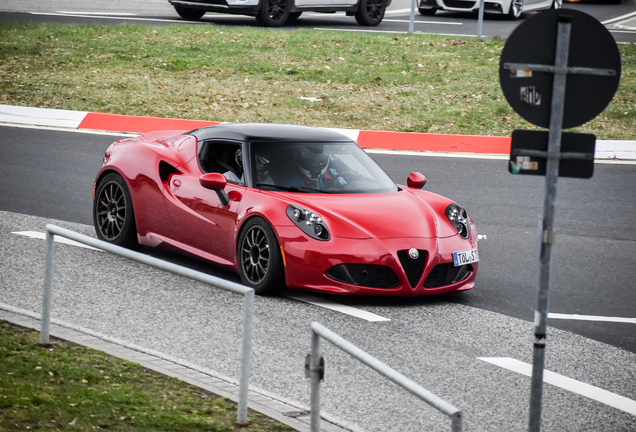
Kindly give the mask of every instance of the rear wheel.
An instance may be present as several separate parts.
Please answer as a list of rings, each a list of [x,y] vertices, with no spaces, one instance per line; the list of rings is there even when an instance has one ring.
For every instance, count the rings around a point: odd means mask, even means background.
[[[124,179],[117,173],[111,172],[101,179],[96,189],[95,198],[93,204],[93,218],[95,230],[99,239],[124,247],[135,249],[139,248],[138,242],[132,202],[131,197]]]
[[[206,12],[206,11],[200,9],[196,9],[179,7],[175,7],[175,9],[179,16],[180,16],[185,19],[190,20],[198,20],[204,16]]]
[[[358,24],[365,26],[375,26],[381,23],[384,16],[386,7],[386,0],[360,0],[358,4],[358,9],[355,13],[355,18]]]
[[[284,267],[278,242],[273,231],[266,221],[260,218],[253,218],[247,222],[239,238],[238,249],[238,268],[241,281],[246,285],[254,289],[256,294],[263,295],[268,295],[280,293],[286,288],[284,277]]]
[[[261,0],[261,7],[256,17],[259,24],[268,27],[279,27],[284,25],[287,21],[290,14],[291,6],[291,0]]]
[[[514,20],[518,19],[521,15],[523,8],[523,0],[512,0],[509,11],[507,15],[508,18]]]

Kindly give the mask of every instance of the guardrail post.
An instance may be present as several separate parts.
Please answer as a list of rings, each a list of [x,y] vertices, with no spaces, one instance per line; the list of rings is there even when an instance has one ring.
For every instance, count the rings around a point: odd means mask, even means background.
[[[44,277],[43,288],[42,313],[40,339],[40,344],[48,344],[50,340],[49,336],[50,332],[50,319],[52,275],[53,272],[54,234],[46,230],[45,249]]]
[[[252,332],[252,319],[254,307],[254,290],[251,290],[244,294],[244,313],[243,336],[240,377],[239,398],[237,412],[237,425],[248,425],[247,414],[248,408],[247,404],[249,385],[249,379],[251,356]]]
[[[320,432],[320,380],[321,382],[319,367],[320,369],[320,359],[321,355],[320,350],[320,337],[316,332],[312,331],[311,344],[310,369],[311,388],[310,399],[310,410],[311,414],[310,421],[310,432]]]

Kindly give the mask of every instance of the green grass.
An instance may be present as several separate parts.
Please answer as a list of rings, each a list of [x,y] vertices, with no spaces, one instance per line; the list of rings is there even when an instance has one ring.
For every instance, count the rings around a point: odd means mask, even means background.
[[[509,136],[514,129],[534,127],[514,113],[504,98],[498,80],[499,57],[505,41],[501,39],[454,38],[430,35],[404,35],[304,30],[290,31],[239,27],[231,28],[178,25],[157,28],[126,25],[117,26],[0,24],[0,103],[4,104],[147,116],[226,121],[278,122],[357,129]],[[599,117],[575,130],[595,134],[600,139],[633,139],[636,128],[636,45],[620,45],[623,67],[620,87],[613,101]],[[317,97],[321,102],[309,102],[298,97]]]
[[[159,432],[166,431],[187,431],[228,432],[232,431],[261,432],[283,431],[292,429],[256,413],[249,412],[249,427],[239,427],[234,424],[237,410],[235,404],[196,387],[188,385],[176,379],[164,376],[133,363],[54,338],[50,347],[39,346],[39,332],[22,328],[0,320],[0,431],[91,431],[98,430]]]

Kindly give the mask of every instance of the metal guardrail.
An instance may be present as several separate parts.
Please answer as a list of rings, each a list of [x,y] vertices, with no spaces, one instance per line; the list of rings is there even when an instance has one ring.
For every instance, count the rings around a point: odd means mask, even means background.
[[[244,308],[243,331],[239,389],[239,397],[237,413],[237,424],[242,425],[247,424],[247,405],[252,337],[254,301],[254,290],[245,286],[181,266],[149,256],[53,225],[47,223],[46,228],[45,261],[45,269],[43,289],[43,300],[40,339],[40,343],[45,344],[49,343],[52,279],[53,268],[54,236],[58,235],[101,250],[181,276],[239,294],[244,295]]]
[[[311,354],[309,358],[308,373],[311,380],[311,407],[310,428],[311,432],[320,432],[320,382],[324,374],[324,361],[320,354],[320,336],[353,357],[376,371],[451,418],[451,432],[461,432],[461,411],[424,388],[349,342],[340,336],[315,321],[311,326],[312,331],[311,346]]]

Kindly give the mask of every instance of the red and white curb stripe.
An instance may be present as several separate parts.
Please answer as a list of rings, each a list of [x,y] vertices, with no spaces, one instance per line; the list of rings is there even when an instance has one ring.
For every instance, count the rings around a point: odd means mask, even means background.
[[[201,127],[220,124],[222,122],[119,115],[79,111],[0,105],[0,123],[56,127],[130,133],[143,133],[160,130],[190,130]],[[419,133],[334,129],[354,139],[362,148],[407,151],[486,155],[508,155],[510,150],[511,137]],[[636,160],[636,141],[597,140],[595,159],[605,159]]]

